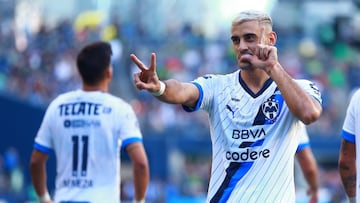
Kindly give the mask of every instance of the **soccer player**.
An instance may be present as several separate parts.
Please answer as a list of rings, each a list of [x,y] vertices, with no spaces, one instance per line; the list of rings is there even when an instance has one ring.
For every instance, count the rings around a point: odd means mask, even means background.
[[[278,61],[277,50],[275,46],[277,35],[272,29],[272,20],[266,13],[255,11],[242,11],[234,18],[231,28],[231,38],[239,68],[240,69],[232,73],[220,75],[204,75],[191,82],[181,82],[175,79],[160,81],[156,72],[156,55],[152,52],[150,64],[148,67],[133,54],[129,55],[141,71],[134,74],[134,83],[139,90],[147,90],[163,102],[182,105],[186,111],[196,111],[201,109],[208,113],[211,128],[212,152],[212,161],[211,174],[207,197],[207,202],[215,203],[230,202],[295,202],[294,167],[295,153],[300,140],[297,134],[301,122],[309,124],[315,121],[320,117],[322,110],[320,93],[315,84],[307,80],[295,80],[288,74]]]
[[[301,136],[300,144],[297,148],[296,153],[296,158],[300,166],[302,172],[306,181],[308,186],[307,193],[310,196],[309,203],[317,203],[318,201],[318,171],[317,164],[311,149],[308,134],[306,128],[306,126],[302,124],[302,126],[299,132],[299,136]]]
[[[339,156],[339,170],[342,183],[349,201],[349,203],[360,203],[359,190],[360,184],[360,180],[356,173],[360,173],[360,159],[356,159],[356,154],[360,154],[360,148],[358,144],[358,140],[360,135],[360,106],[359,108],[360,100],[360,90],[357,90],[353,95],[348,106],[346,114],[343,125],[342,134],[342,139],[340,151]]]
[[[72,91],[58,96],[49,106],[36,136],[30,163],[30,170],[32,182],[41,203],[52,202],[46,185],[46,162],[51,151],[55,151],[56,159],[56,179],[55,194],[53,199],[54,203],[69,202],[97,203],[112,202],[120,202],[120,153],[121,147],[126,149],[133,164],[133,176],[135,196],[134,202],[144,202],[145,195],[149,180],[149,173],[147,156],[142,143],[142,136],[135,113],[129,104],[120,98],[113,96],[108,92],[113,73],[111,62],[112,49],[107,42],[94,42],[84,47],[77,56],[77,67],[83,82],[82,89]]]

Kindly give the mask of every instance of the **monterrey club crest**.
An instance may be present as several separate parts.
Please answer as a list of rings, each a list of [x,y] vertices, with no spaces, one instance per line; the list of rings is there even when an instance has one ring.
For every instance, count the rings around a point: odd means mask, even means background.
[[[278,101],[272,100],[268,100],[261,105],[261,109],[263,114],[267,119],[272,120],[276,118],[279,112],[279,105]]]

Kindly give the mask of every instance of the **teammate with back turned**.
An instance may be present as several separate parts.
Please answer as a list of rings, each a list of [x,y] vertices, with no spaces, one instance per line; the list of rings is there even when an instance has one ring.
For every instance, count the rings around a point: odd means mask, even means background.
[[[133,54],[129,56],[141,71],[134,74],[134,83],[139,90],[147,90],[163,102],[182,105],[186,111],[192,112],[201,109],[207,112],[209,116],[212,145],[212,161],[211,174],[207,197],[207,202],[215,203],[232,202],[251,202],[290,203],[295,202],[294,167],[294,159],[296,150],[300,142],[300,137],[298,133],[301,129],[301,123],[308,124],[312,123],[320,117],[322,111],[320,91],[311,81],[293,79],[285,70],[278,61],[277,50],[275,46],[277,35],[272,29],[272,20],[266,13],[255,11],[242,11],[232,20],[231,33],[231,38],[239,67],[239,70],[232,73],[221,75],[206,75],[198,78],[191,82],[181,82],[175,79],[160,81],[156,72],[156,53],[151,54],[151,61],[148,67]]]
[[[135,113],[129,104],[120,98],[114,96],[109,93],[109,86],[113,73],[111,62],[112,51],[110,44],[103,42],[94,42],[84,47],[77,56],[77,67],[83,82],[82,89],[72,91],[60,95],[52,101],[46,111],[44,118],[36,136],[30,163],[30,171],[33,185],[41,203],[52,203],[46,184],[46,163],[50,152],[54,150],[56,157],[56,178],[55,193],[53,199],[54,203],[71,202],[93,203],[120,202],[120,147],[126,149],[133,164],[133,172],[135,196],[134,202],[144,202],[149,180],[149,172],[147,156],[142,143],[142,136]]]
[[[360,159],[356,157],[360,152],[360,147],[358,138],[360,135],[360,110],[359,106],[360,100],[360,89],[357,89],[352,95],[349,103],[347,109],[345,117],[343,124],[343,128],[341,133],[342,137],[338,163],[339,163],[339,171],[342,183],[349,203],[360,203],[360,197],[359,193],[360,183],[360,176],[358,175],[360,172]]]

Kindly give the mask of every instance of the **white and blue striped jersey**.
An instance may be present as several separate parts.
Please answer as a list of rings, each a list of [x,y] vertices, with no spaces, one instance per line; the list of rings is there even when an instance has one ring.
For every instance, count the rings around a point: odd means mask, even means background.
[[[343,126],[342,133],[342,138],[356,145],[356,154],[360,154],[360,146],[358,141],[357,140],[360,135],[360,110],[359,106],[360,102],[360,90],[357,90],[353,95],[351,98],[346,114]],[[356,194],[359,194],[360,190],[359,191],[360,185],[360,176],[358,175],[357,175],[356,186]],[[358,174],[360,174],[360,159],[356,158],[357,174]],[[360,195],[356,195],[356,202],[360,203]]]
[[[193,81],[200,91],[200,96],[195,109],[184,108],[188,111],[205,110],[209,116],[212,145],[212,159],[211,176],[208,190],[207,201],[212,203],[235,202],[282,202],[286,203],[295,202],[294,169],[294,156],[300,140],[298,135],[301,127],[300,122],[289,110],[275,82],[270,79],[265,83],[263,88],[256,94],[252,93],[240,77],[240,70],[224,75],[208,75],[200,77]],[[321,103],[321,97],[319,91],[314,84],[306,80],[295,80],[301,87]]]
[[[54,203],[63,202],[89,202],[93,203],[114,202],[120,202],[120,149],[134,142],[142,142],[142,137],[136,116],[131,106],[123,100],[108,93],[98,91],[92,92],[87,92],[80,90],[70,92],[60,95],[49,105],[35,140],[34,148],[45,153],[55,152],[56,160],[56,185],[54,199]]]

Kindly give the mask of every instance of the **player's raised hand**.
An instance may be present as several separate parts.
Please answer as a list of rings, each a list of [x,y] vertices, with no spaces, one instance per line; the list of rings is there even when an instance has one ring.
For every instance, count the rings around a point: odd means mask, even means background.
[[[259,44],[253,49],[254,51],[253,56],[251,59],[251,63],[256,67],[262,69],[266,71],[270,68],[275,66],[278,62],[277,48],[274,46]]]
[[[149,66],[148,67],[133,54],[130,55],[130,57],[135,64],[137,65],[140,70],[140,72],[135,73],[134,76],[134,82],[136,87],[140,90],[146,90],[152,92],[157,92],[160,88],[160,84],[159,79],[156,72],[156,54],[152,52],[151,57],[151,61]]]
[[[267,72],[271,71],[271,68],[275,66],[275,65],[279,63],[278,61],[277,48],[274,46],[276,42],[276,33],[271,31],[266,31],[266,30],[263,26],[259,32],[257,36],[257,43],[255,43],[249,44],[248,50],[246,50],[246,54],[242,56],[243,60],[250,62],[253,67],[259,68]]]
[[[248,48],[250,48],[249,52],[250,52],[249,60],[251,64],[255,67],[259,68],[267,72],[271,71],[271,68],[278,64],[278,59],[277,48],[273,45],[276,43],[276,39],[277,37],[275,32],[266,32],[265,28],[262,28],[259,34],[259,39],[258,43],[250,47]]]

